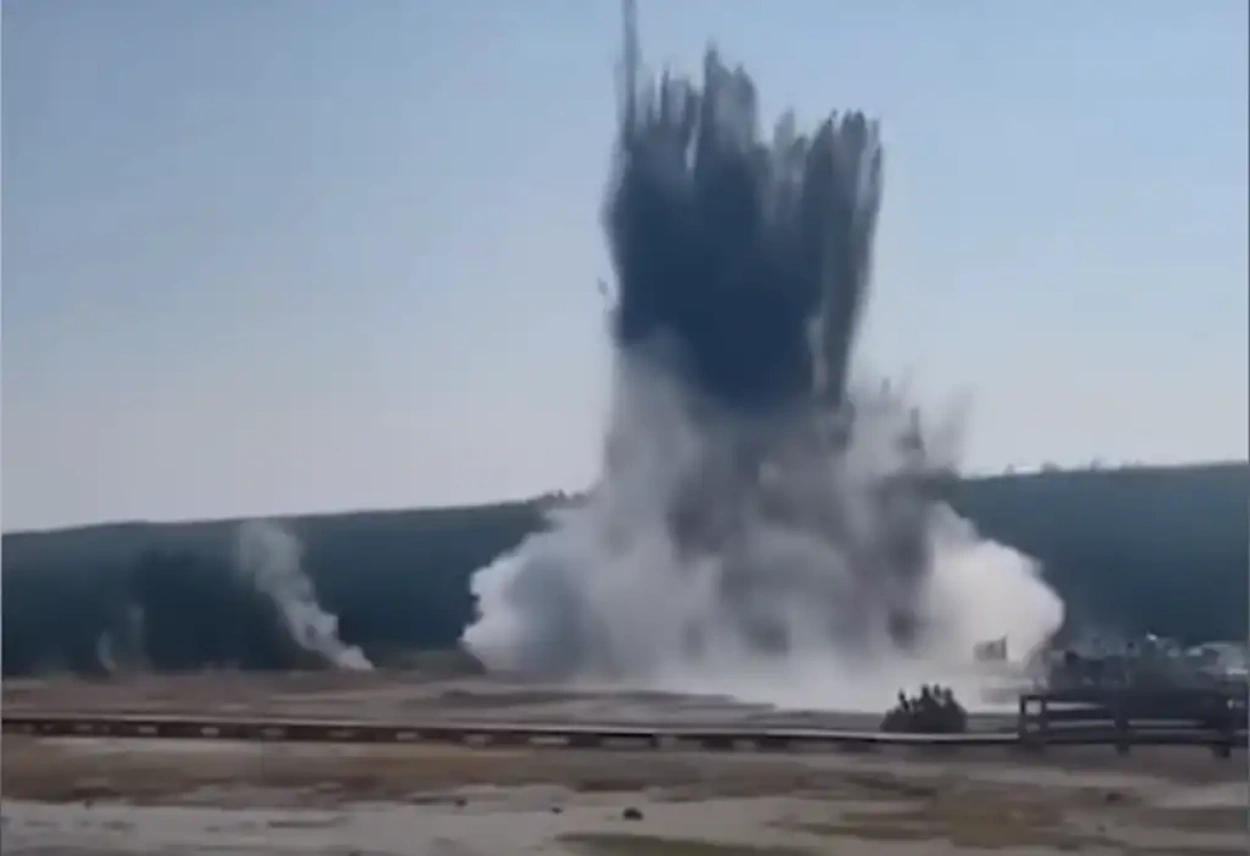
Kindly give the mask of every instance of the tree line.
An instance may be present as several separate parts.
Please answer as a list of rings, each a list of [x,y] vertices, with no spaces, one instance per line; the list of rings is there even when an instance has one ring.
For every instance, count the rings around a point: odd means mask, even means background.
[[[1250,468],[1240,463],[1192,467],[1044,472],[967,480],[954,485],[952,503],[986,535],[1037,557],[1069,607],[1069,625],[1129,634],[1151,632],[1193,642],[1247,637],[1250,524]],[[196,523],[107,525],[49,532],[6,534],[3,539],[2,656],[5,676],[64,670],[88,674],[116,667],[190,670],[211,667],[282,669],[311,664],[285,633],[274,605],[233,569],[234,521]],[[341,637],[381,663],[412,651],[452,648],[473,612],[468,577],[542,524],[543,500],[472,507],[312,516],[290,522],[305,548],[305,566],[326,609],[339,616]]]

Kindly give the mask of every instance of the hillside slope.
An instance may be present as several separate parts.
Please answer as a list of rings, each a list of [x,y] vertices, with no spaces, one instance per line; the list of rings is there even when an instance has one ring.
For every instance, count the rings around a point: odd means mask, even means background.
[[[986,535],[1039,557],[1078,624],[1128,632],[1149,631],[1193,641],[1246,637],[1250,538],[1250,466],[1239,464],[1037,473],[968,480],[956,485],[953,502]],[[141,604],[145,615],[141,645],[157,668],[195,668],[216,662],[280,668],[298,657],[277,631],[271,607],[250,594],[230,570],[235,520],[168,524],[129,523],[3,536],[3,664],[6,675],[53,667],[88,671],[99,667],[101,634],[125,637],[127,604]],[[535,501],[475,507],[337,514],[297,518],[292,525],[306,545],[306,563],[325,605],[340,616],[342,636],[375,657],[410,648],[451,646],[473,611],[467,576],[541,525],[540,503]]]

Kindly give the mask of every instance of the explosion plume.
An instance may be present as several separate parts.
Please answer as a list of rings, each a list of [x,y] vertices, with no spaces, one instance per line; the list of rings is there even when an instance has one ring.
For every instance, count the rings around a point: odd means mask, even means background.
[[[873,240],[882,198],[883,153],[877,124],[858,112],[831,115],[810,134],[799,133],[793,115],[782,116],[768,141],[760,136],[756,88],[745,70],[728,68],[711,48],[704,59],[702,86],[670,74],[644,80],[629,6],[620,116],[604,224],[618,285],[612,315],[614,390],[600,481],[578,505],[553,512],[550,526],[473,577],[479,614],[462,641],[490,669],[646,686],[670,686],[809,705],[881,704],[905,681],[944,679],[983,639],[1005,637],[1018,653],[1040,644],[1060,625],[1063,607],[1026,556],[981,539],[941,500],[955,463],[940,456],[918,412],[887,386],[858,382],[852,374],[855,336],[868,291]]]

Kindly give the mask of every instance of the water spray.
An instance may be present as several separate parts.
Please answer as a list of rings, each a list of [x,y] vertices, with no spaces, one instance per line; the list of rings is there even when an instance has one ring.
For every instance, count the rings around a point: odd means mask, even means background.
[[[616,278],[612,310],[613,394],[600,477],[584,503],[554,513],[548,526],[472,578],[478,613],[462,642],[489,669],[588,682],[722,692],[751,700],[808,706],[881,706],[906,684],[940,680],[958,690],[974,678],[972,648],[986,639],[1007,638],[1012,650],[1030,651],[1058,629],[1064,609],[1028,557],[983,539],[941,499],[955,469],[930,440],[930,428],[899,391],[856,375],[853,345],[869,292],[873,241],[882,199],[884,158],[879,126],[861,112],[833,113],[806,135],[786,113],[766,139],[760,132],[755,84],[742,68],[729,68],[713,48],[705,55],[701,85],[667,72],[654,80],[642,72],[633,2],[626,0],[621,97],[612,176],[603,221]]]

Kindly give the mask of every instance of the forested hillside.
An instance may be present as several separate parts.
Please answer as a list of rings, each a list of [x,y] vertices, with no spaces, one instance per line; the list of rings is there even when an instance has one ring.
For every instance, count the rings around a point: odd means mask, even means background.
[[[1246,637],[1250,532],[1250,467],[1241,463],[1190,467],[1048,472],[962,481],[955,487],[954,504],[987,535],[1041,558],[1051,581],[1066,598],[1075,623],[1126,632],[1153,632],[1190,641]],[[234,521],[171,524],[116,524],[50,532],[8,534],[3,537],[3,666],[5,675],[48,669],[100,670],[102,637],[119,651],[142,650],[151,667],[174,670],[231,664],[254,668],[283,668],[301,660],[276,623],[273,607],[233,572]],[[541,524],[540,501],[473,507],[299,517],[291,525],[306,547],[306,564],[325,606],[340,616],[342,637],[377,660],[409,649],[451,647],[472,613],[467,577]],[[130,620],[141,609],[143,622]]]

